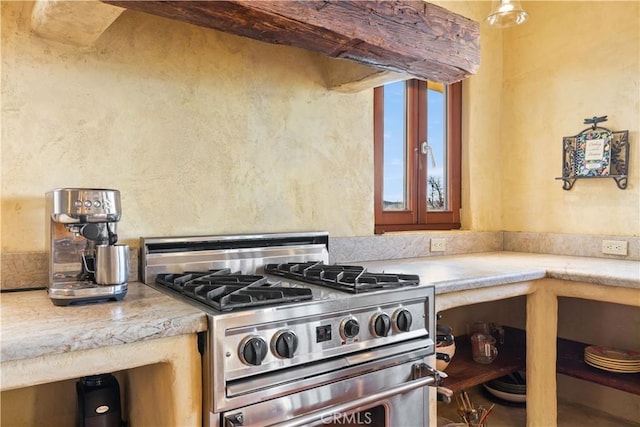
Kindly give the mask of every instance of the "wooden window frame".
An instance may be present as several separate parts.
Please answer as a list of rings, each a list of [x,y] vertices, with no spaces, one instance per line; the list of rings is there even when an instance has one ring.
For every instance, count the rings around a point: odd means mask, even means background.
[[[448,138],[447,145],[448,197],[448,211],[427,211],[426,203],[427,187],[426,179],[428,166],[426,155],[420,154],[420,142],[426,140],[426,125],[419,126],[420,117],[426,118],[426,96],[420,96],[420,87],[426,88],[425,81],[412,79],[406,82],[407,88],[407,160],[407,211],[383,211],[384,112],[384,89],[380,87],[374,89],[374,206],[375,223],[374,234],[380,234],[389,231],[434,230],[460,229],[461,189],[461,155],[462,83],[460,82],[448,86],[447,96],[447,130]]]

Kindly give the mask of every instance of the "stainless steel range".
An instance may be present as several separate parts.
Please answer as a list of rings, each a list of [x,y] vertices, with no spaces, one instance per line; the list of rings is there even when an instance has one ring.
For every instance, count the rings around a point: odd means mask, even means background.
[[[429,395],[440,380],[439,373],[427,365],[427,358],[435,353],[434,288],[420,284],[419,276],[398,274],[372,273],[359,266],[329,265],[328,233],[316,232],[278,234],[158,238],[141,238],[141,271],[146,284],[202,308],[207,313],[209,329],[203,343],[203,425],[208,426],[291,426],[322,425],[429,426]]]

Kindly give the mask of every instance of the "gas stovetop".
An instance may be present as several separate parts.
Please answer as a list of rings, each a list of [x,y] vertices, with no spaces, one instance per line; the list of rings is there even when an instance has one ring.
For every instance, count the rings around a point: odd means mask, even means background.
[[[419,285],[419,276],[398,274],[370,273],[364,267],[348,265],[328,265],[318,261],[310,262],[267,264],[263,267],[266,275],[246,274],[232,271],[228,268],[203,271],[188,271],[180,273],[159,273],[155,279],[155,284],[167,288],[193,300],[198,301],[219,311],[229,311],[239,309],[303,301],[323,298],[321,294],[326,298],[331,292],[313,292],[312,288],[323,287],[353,294]]]
[[[267,264],[264,268],[266,273],[315,284],[353,293],[399,288],[406,286],[417,286],[420,282],[419,276],[415,275],[376,273],[368,272],[364,267],[351,265],[327,265],[321,262],[306,262],[300,263]]]
[[[187,297],[198,301],[221,311],[226,311],[250,307],[308,300],[313,299],[312,290],[308,288],[283,286],[281,282],[270,282],[267,277],[259,275],[247,275],[237,272],[233,272],[229,269],[218,269],[205,272],[189,272],[174,274],[157,274],[156,279],[156,284],[169,288]]]

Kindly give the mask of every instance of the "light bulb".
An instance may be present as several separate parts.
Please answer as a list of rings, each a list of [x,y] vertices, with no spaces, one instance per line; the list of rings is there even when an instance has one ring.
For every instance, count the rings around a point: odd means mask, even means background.
[[[509,27],[511,26],[523,24],[527,20],[528,15],[522,8],[519,0],[499,0],[493,2],[493,6],[492,11],[486,19],[489,25],[499,28]]]

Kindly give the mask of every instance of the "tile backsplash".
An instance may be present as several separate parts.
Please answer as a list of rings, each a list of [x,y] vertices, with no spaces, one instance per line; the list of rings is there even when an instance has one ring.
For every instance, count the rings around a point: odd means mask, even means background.
[[[48,286],[48,254],[45,252],[26,252],[22,253],[2,253],[0,268],[0,290],[5,290],[31,288],[42,288]],[[129,281],[137,281],[139,276],[138,272],[139,268],[139,251],[137,247],[131,247],[131,252],[129,277]]]
[[[503,245],[503,250],[507,251],[552,254],[628,260],[640,260],[640,237],[604,235],[592,235],[549,233],[515,232],[504,232]],[[602,253],[602,240],[607,240],[626,241],[628,250],[626,256],[608,255]]]
[[[555,233],[444,231],[421,233],[390,233],[382,235],[354,237],[329,237],[330,263],[349,263],[393,259],[444,256],[474,253],[505,251],[538,253],[631,260],[640,261],[640,237],[566,234]],[[47,252],[22,252],[18,253],[3,253],[0,262],[0,290],[46,287],[48,263]],[[602,240],[620,240],[628,242],[628,256],[602,255]],[[139,248],[131,246],[130,281],[138,280],[139,258]],[[444,252],[430,252],[430,239],[444,239],[446,243]]]
[[[484,252],[501,251],[503,246],[503,232],[486,232],[452,231],[450,232],[406,233],[389,233],[381,235],[357,237],[342,237],[330,238],[329,246],[330,262],[335,263],[342,263],[372,261],[390,259],[410,258],[434,256],[453,255]],[[446,245],[444,252],[430,252],[430,245],[431,239],[445,239]]]

